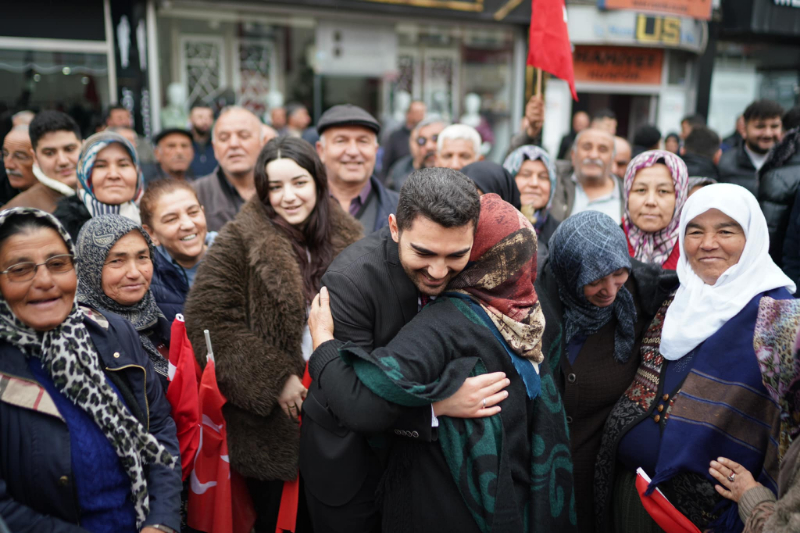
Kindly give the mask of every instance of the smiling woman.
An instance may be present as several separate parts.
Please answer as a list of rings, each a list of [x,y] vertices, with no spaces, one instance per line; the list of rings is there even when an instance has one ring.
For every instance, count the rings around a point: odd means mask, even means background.
[[[207,224],[205,212],[194,189],[186,181],[174,179],[161,179],[150,184],[140,202],[140,210],[143,226],[150,236],[157,249],[153,257],[154,272],[150,288],[158,305],[168,321],[174,320],[176,314],[181,313],[188,293],[193,284],[200,264],[209,246],[213,243],[217,233],[207,231]]]
[[[313,351],[306,323],[307,309],[320,287],[320,278],[336,255],[362,236],[361,226],[329,196],[325,169],[311,145],[301,139],[286,136],[268,141],[259,155],[255,170],[256,195],[246,202],[234,219],[226,224],[204,256],[185,305],[186,329],[194,347],[205,345],[204,330],[209,330],[216,358],[215,363],[219,387],[229,403],[226,412],[231,467],[247,478],[258,516],[256,530],[274,531],[283,481],[297,478],[299,450],[298,418],[307,392],[301,381],[306,361]],[[196,250],[192,235],[205,230],[192,215],[195,199],[184,194],[184,204],[175,203],[159,209],[161,220],[148,223],[164,246],[163,236],[169,235],[170,247]],[[165,229],[178,211],[186,226],[174,232]],[[305,506],[299,509],[297,531],[304,531]],[[205,354],[199,350],[195,354],[202,367],[206,363]]]
[[[113,312],[128,320],[139,333],[142,348],[148,355],[160,379],[164,392],[168,386],[168,358],[170,338],[170,323],[160,311],[150,290],[153,273],[153,258],[155,250],[149,236],[143,229],[127,218],[117,215],[101,215],[91,219],[83,228],[77,242],[78,257],[79,301],[94,308]]]
[[[755,197],[739,185],[721,184],[706,186],[688,199],[680,218],[679,229],[681,256],[676,267],[681,286],[661,307],[646,332],[640,350],[641,363],[635,378],[615,406],[606,423],[595,479],[600,530],[624,533],[659,531],[665,526],[647,513],[635,487],[635,471],[641,467],[652,480],[650,487],[658,487],[699,530],[742,531],[736,505],[726,500],[713,489],[718,480],[709,471],[710,462],[723,455],[755,474],[763,485],[777,493],[778,467],[788,446],[788,434],[793,431],[789,415],[780,415],[786,405],[781,393],[799,378],[793,354],[784,355],[800,325],[800,304],[790,296],[796,287],[770,259],[767,223]]]
[[[2,472],[0,517],[13,532],[31,528],[54,531],[132,531],[179,530],[180,470],[174,468],[179,449],[169,407],[133,328],[122,318],[77,304],[75,297],[78,283],[72,260],[74,251],[71,239],[53,216],[36,209],[16,208],[0,212],[0,408],[0,461]]]
[[[65,227],[73,239],[77,239],[78,234],[83,225],[94,216],[105,214],[119,214],[139,224],[140,214],[136,202],[143,192],[143,179],[138,157],[134,146],[121,135],[111,132],[101,132],[88,138],[83,146],[77,168],[78,179],[80,186],[77,195],[60,200],[54,214]]]

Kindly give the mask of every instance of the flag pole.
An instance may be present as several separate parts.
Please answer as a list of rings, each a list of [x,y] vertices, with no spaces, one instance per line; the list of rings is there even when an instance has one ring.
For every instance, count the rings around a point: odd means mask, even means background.
[[[543,73],[542,69],[537,67],[535,70],[536,82],[535,95],[543,99],[542,88],[542,83]]]

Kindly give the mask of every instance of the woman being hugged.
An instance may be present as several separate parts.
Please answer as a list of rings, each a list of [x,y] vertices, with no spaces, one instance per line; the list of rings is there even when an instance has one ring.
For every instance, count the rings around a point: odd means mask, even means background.
[[[170,323],[174,320],[176,314],[181,313],[189,291],[194,282],[198,268],[208,248],[213,243],[217,233],[208,231],[204,208],[200,203],[196,191],[185,181],[168,178],[156,181],[149,185],[140,202],[140,210],[143,228],[148,232],[156,248],[152,259],[154,269],[151,284],[151,290],[159,308]]]
[[[623,217],[623,229],[628,239],[628,246],[631,257],[648,264],[657,264],[665,269],[676,270],[680,251],[678,245],[680,216],[688,196],[688,173],[686,165],[680,157],[667,151],[654,150],[642,153],[633,159],[628,166],[624,180],[625,213]]]
[[[224,227],[203,260],[185,306],[187,330],[201,366],[206,362],[203,330],[208,329],[216,360],[216,371],[220,389],[228,401],[223,411],[227,421],[231,466],[246,477],[259,515],[256,529],[274,530],[278,510],[276,504],[284,481],[294,479],[298,473],[299,431],[297,420],[306,392],[301,382],[305,361],[312,353],[311,339],[306,326],[308,307],[320,287],[320,279],[334,257],[362,235],[361,225],[329,197],[325,169],[312,147],[300,139],[282,137],[271,141],[263,148],[256,165],[255,180],[257,195],[246,203],[236,218]]]
[[[137,224],[141,222],[137,203],[142,194],[144,181],[138,157],[134,146],[122,136],[113,132],[102,132],[91,136],[84,143],[76,170],[80,188],[76,195],[67,197],[59,201],[54,214],[75,241],[84,224],[93,217],[104,214],[117,214],[128,218]]]
[[[178,530],[181,483],[176,432],[169,407],[137,335],[129,323],[118,316],[78,305],[75,296],[78,283],[73,265],[74,250],[68,234],[52,215],[35,209],[17,208],[0,213],[0,390],[0,516],[12,531],[153,533]]]
[[[636,532],[662,531],[643,507],[635,486],[635,472],[640,468],[651,478],[650,489],[659,488],[678,510],[703,531],[737,532],[744,528],[735,503],[725,500],[713,487],[719,481],[709,470],[711,461],[724,456],[751,472],[764,486],[777,493],[778,468],[793,434],[793,417],[781,416],[790,410],[783,405],[782,392],[793,386],[799,374],[790,351],[800,321],[800,304],[791,297],[796,285],[770,259],[767,223],[754,196],[741,186],[720,183],[703,188],[689,199],[680,218],[680,257],[677,269],[680,285],[673,297],[667,299],[646,331],[641,344],[641,363],[634,380],[612,411],[604,429],[595,480],[599,531]],[[788,356],[780,355],[788,347]],[[722,466],[725,476],[731,472]]]

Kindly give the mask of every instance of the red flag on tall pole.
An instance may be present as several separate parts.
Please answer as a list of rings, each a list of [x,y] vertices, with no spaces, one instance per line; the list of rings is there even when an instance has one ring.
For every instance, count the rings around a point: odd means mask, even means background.
[[[572,49],[568,34],[567,13],[564,0],[532,0],[532,13],[527,64],[543,70],[569,83],[573,98],[577,100],[574,77]]]

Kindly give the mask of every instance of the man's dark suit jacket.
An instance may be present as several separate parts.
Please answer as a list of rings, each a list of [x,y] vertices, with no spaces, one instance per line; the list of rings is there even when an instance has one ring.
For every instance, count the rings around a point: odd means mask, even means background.
[[[303,406],[304,417],[301,430],[300,467],[307,490],[326,505],[341,506],[351,500],[365,482],[375,453],[368,442],[369,437],[393,429],[396,435],[430,441],[432,436],[430,407],[405,408],[379,398],[363,385],[352,372],[340,372],[344,365],[336,350],[324,350],[323,344],[312,356],[308,366],[313,382]],[[405,324],[418,313],[418,290],[405,273],[400,262],[397,244],[392,240],[389,228],[385,227],[348,247],[335,259],[322,279],[322,283],[329,291],[336,339],[355,343],[368,351],[387,345]],[[327,397],[325,390],[338,392]],[[370,401],[359,400],[365,395],[369,395]]]

